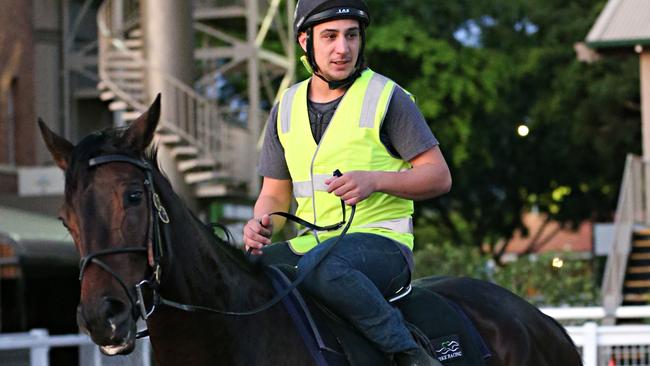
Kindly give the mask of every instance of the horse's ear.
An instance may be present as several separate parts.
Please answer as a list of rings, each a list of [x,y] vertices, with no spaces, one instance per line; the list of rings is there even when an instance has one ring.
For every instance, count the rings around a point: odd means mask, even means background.
[[[160,102],[161,96],[159,93],[156,98],[147,111],[131,123],[125,134],[125,137],[127,146],[131,147],[139,151],[144,151],[149,145],[152,142],[157,125],[159,120],[161,104]]]
[[[72,152],[74,145],[64,138],[51,131],[43,121],[39,117],[38,122],[42,137],[55,162],[62,170],[66,170],[68,167],[68,160]]]

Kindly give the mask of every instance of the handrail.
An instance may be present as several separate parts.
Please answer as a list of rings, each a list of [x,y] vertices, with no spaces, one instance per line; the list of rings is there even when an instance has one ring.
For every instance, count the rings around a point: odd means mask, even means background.
[[[127,28],[124,21],[115,21],[113,17],[125,14],[114,14],[110,11],[115,0],[106,0],[100,6],[97,17],[99,36],[99,72],[101,80],[107,88],[133,109],[142,112],[146,111],[146,97],[140,100],[128,92],[125,79],[113,78],[109,70],[110,64],[108,57],[110,52],[118,53],[123,60],[127,60],[132,67],[140,67],[144,70],[158,74],[164,82],[162,86],[163,104],[160,126],[171,131],[179,136],[199,152],[199,158],[208,158],[212,160],[223,170],[227,173],[231,173],[229,168],[232,159],[229,147],[227,143],[231,126],[224,122],[221,112],[216,103],[201,96],[190,87],[179,80],[152,67],[141,54],[129,51],[124,41]],[[129,24],[131,30],[134,24]]]
[[[602,284],[603,306],[607,315],[606,322],[611,323],[615,320],[617,307],[622,303],[623,294],[622,293],[628,258],[632,245],[632,235],[635,224],[646,223],[645,215],[643,189],[643,180],[644,164],[639,157],[629,154],[626,158],[625,168],[621,185],[614,223],[615,236],[613,244],[608,255]]]
[[[78,347],[80,350],[80,362],[83,361],[85,366],[101,366],[108,357],[101,354],[99,349],[86,334],[50,335],[48,330],[44,329],[33,329],[26,333],[0,333],[0,351],[6,351],[23,350],[27,351],[25,357],[31,366],[50,366],[50,360],[49,353],[52,348],[71,347]],[[151,347],[148,339],[141,339],[137,341],[136,351],[127,356],[122,356],[121,364],[128,365],[139,364],[137,365],[147,366],[151,365]],[[89,352],[82,352],[80,348],[88,348]]]
[[[557,307],[553,308],[549,307],[543,307],[539,310],[557,320],[600,320],[606,318],[608,315],[603,307]],[[617,319],[650,319],[650,306],[622,306],[617,308],[614,313]]]

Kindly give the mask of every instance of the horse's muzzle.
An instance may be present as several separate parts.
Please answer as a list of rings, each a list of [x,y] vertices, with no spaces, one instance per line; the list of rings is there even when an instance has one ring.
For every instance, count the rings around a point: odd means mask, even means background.
[[[77,311],[77,319],[79,327],[90,336],[94,343],[100,346],[101,351],[106,355],[127,354],[132,352],[135,346],[136,323],[132,316],[131,307],[127,304],[115,298],[107,297],[103,297],[96,306],[91,306],[84,304],[79,305]]]

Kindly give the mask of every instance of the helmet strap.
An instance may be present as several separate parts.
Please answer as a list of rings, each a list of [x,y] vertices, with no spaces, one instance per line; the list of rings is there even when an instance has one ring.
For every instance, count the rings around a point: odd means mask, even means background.
[[[347,87],[352,84],[361,74],[366,67],[364,57],[365,43],[365,27],[360,26],[361,43],[357,60],[355,67],[351,74],[346,79],[335,81],[331,81],[321,74],[315,59],[314,52],[312,35],[313,28],[309,28],[306,32],[306,50],[308,65],[303,61],[309,72],[316,76],[327,83],[330,90],[335,90],[341,88]]]

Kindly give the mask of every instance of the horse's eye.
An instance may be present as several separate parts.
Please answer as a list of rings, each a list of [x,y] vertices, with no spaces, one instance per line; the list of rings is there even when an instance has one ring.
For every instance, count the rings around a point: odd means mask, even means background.
[[[127,198],[129,203],[135,204],[139,203],[142,199],[143,195],[143,192],[141,191],[131,191],[133,192],[128,192],[128,194]]]

